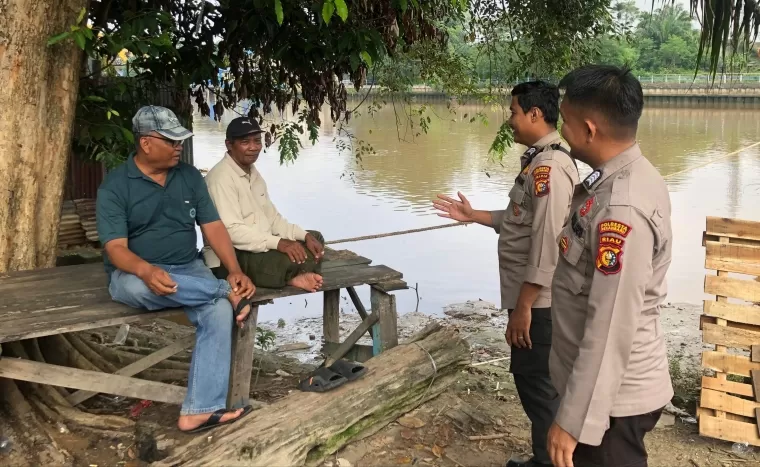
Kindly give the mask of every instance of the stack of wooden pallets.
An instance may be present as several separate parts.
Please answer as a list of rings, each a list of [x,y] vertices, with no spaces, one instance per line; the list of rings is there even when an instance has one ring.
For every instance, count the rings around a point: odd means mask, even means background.
[[[716,350],[704,350],[702,357],[702,367],[715,373],[703,376],[699,411],[699,434],[732,442],[747,443],[760,447],[760,305],[760,280],[760,222],[731,219],[708,217],[702,243],[706,250],[705,269],[718,271],[716,275],[708,273],[705,278],[704,291],[716,298],[704,301],[704,311],[700,323],[704,344],[714,345]]]

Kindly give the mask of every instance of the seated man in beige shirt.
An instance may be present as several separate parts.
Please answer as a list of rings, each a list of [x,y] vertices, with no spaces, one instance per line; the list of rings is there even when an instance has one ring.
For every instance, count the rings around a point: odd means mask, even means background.
[[[245,274],[249,276],[257,287],[278,288],[290,285],[315,293],[322,286],[321,263],[324,253],[324,240],[321,234],[315,231],[306,231],[297,225],[290,223],[279,213],[269,197],[266,183],[254,165],[262,149],[262,131],[257,122],[243,116],[231,121],[226,131],[226,143],[227,151],[223,159],[211,169],[205,178],[210,195],[231,238],[240,265]],[[205,245],[203,251],[206,264],[217,277],[226,278],[227,272],[212,249]]]

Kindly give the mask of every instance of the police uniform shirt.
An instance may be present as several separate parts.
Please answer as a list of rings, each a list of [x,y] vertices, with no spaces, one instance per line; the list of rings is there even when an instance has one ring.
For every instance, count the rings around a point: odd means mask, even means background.
[[[558,258],[557,238],[568,215],[574,187],[578,182],[578,172],[573,160],[566,152],[552,148],[562,144],[559,134],[555,131],[542,138],[525,152],[521,159],[521,170],[509,195],[510,201],[506,210],[492,211],[493,228],[499,233],[498,248],[501,289],[501,309],[514,309],[523,283],[527,282],[543,286],[539,296],[533,305],[534,309],[551,307],[551,283]]]
[[[569,219],[558,238],[560,256],[552,286],[554,305],[552,309],[553,335],[549,366],[553,383],[562,399],[556,422],[582,444],[599,445],[612,417],[641,415],[664,407],[673,396],[664,337],[659,320],[660,304],[665,300],[667,289],[665,278],[672,252],[671,209],[667,186],[655,167],[643,156],[637,143],[592,172],[575,190]]]

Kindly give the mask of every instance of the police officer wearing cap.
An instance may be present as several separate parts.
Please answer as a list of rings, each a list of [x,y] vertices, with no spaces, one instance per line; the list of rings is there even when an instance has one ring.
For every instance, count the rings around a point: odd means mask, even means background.
[[[521,157],[521,170],[509,195],[510,200],[506,210],[494,211],[474,210],[463,194],[459,193],[459,201],[440,194],[434,204],[435,208],[443,212],[440,216],[466,222],[474,222],[494,228],[499,235],[498,247],[502,309],[507,309],[510,316],[505,336],[512,353],[510,370],[514,375],[516,387],[524,409],[532,424],[533,457],[525,460],[511,459],[507,467],[534,467],[552,464],[546,446],[546,436],[558,408],[557,394],[550,380],[548,364],[552,334],[551,304],[552,299],[550,286],[558,258],[557,238],[568,215],[574,186],[578,183],[578,171],[557,131],[559,95],[558,88],[543,81],[521,83],[513,89],[509,124],[514,133],[515,141],[530,147]]]
[[[637,124],[643,109],[642,87],[628,69],[595,65],[576,69],[563,78],[559,85],[567,90],[561,105],[562,135],[571,147],[573,157],[591,166],[594,171],[575,189],[569,218],[558,239],[560,255],[552,286],[552,317],[554,326],[550,362],[551,378],[560,396],[560,406],[548,437],[549,451],[555,466],[646,467],[648,462],[643,436],[654,428],[664,407],[673,396],[664,337],[659,321],[660,307],[667,294],[665,279],[672,253],[671,210],[668,189],[661,175],[642,153],[636,141]]]

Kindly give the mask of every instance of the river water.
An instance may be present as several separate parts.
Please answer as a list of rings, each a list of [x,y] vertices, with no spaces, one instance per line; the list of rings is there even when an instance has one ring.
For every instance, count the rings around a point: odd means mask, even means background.
[[[372,145],[378,154],[364,157],[361,162],[335,147],[336,130],[329,124],[329,112],[325,111],[319,142],[313,146],[307,140],[296,162],[280,166],[276,144],[261,154],[256,166],[266,179],[272,199],[286,218],[306,228],[319,230],[330,240],[431,226],[449,222],[435,215],[430,202],[439,193],[452,194],[462,190],[477,209],[503,209],[519,165],[519,155],[525,148],[515,147],[501,163],[489,160],[487,152],[504,115],[487,108],[488,125],[468,119],[483,106],[461,105],[453,116],[444,104],[433,104],[429,133],[418,136],[410,128],[396,125],[396,112],[390,107],[352,119],[349,130]],[[703,298],[704,250],[700,243],[706,216],[714,216],[760,220],[760,148],[748,149],[726,159],[722,156],[760,141],[760,110],[730,109],[646,108],[640,123],[639,141],[644,153],[667,179],[672,200],[674,243],[673,261],[668,274],[670,302],[700,303]],[[402,272],[410,286],[418,285],[419,304],[414,290],[396,292],[399,313],[418,310],[430,314],[440,314],[444,305],[478,298],[499,304],[499,282],[496,250],[497,234],[482,226],[467,226],[338,245]],[[195,115],[194,157],[197,168],[210,169],[224,154],[224,129],[234,114],[228,110],[221,122]],[[260,310],[261,321],[322,315],[321,296],[282,299]],[[358,290],[368,308],[370,291],[364,286]],[[341,301],[345,312],[353,312],[345,295]],[[583,166],[581,176],[591,170]]]

